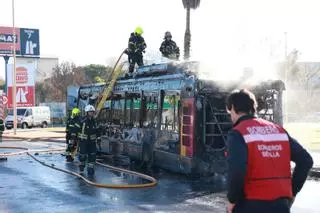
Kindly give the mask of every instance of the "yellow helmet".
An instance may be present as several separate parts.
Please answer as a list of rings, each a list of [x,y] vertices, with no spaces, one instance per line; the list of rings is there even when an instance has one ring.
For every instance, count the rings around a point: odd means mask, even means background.
[[[140,35],[144,34],[143,33],[143,29],[139,26],[135,29],[135,33],[139,34]]]
[[[78,116],[76,115],[80,114],[80,110],[76,107],[74,108],[73,108],[72,112],[72,116]]]

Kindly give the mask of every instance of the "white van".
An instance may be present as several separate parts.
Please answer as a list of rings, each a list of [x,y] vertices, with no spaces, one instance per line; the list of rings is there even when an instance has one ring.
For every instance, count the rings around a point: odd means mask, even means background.
[[[25,128],[29,128],[33,127],[40,126],[43,128],[47,127],[51,122],[50,113],[50,108],[47,106],[36,106],[38,107],[33,107],[17,108],[17,127]],[[13,128],[13,109],[8,109],[8,114],[5,121],[5,125],[7,129],[9,129]]]

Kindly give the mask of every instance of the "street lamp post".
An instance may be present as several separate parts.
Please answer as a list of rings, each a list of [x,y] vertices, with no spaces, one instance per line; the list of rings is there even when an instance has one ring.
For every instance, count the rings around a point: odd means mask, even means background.
[[[285,110],[285,118],[284,116],[285,123],[288,123],[288,87],[287,82],[288,82],[287,78],[289,66],[288,56],[287,49],[287,32],[284,33],[285,39],[284,37],[285,41],[285,57],[284,64],[285,62],[284,77],[284,81],[286,90],[285,94],[285,98],[284,103],[285,107],[283,108],[285,108],[284,112]]]
[[[12,0],[12,15],[13,33],[13,38],[14,36],[13,43],[13,73],[13,78],[12,76],[13,82],[12,98],[13,106],[13,111],[14,119],[13,117],[14,131],[14,135],[16,135],[17,123],[17,118],[16,101],[16,39],[15,20],[14,5],[14,0]]]
[[[7,88],[8,84],[7,86],[8,79],[7,81],[8,78],[7,76],[8,74],[8,69],[7,71],[8,65],[8,61],[9,63],[10,56],[7,55],[3,56],[3,57],[5,61],[5,84],[4,91],[7,97],[8,93]]]

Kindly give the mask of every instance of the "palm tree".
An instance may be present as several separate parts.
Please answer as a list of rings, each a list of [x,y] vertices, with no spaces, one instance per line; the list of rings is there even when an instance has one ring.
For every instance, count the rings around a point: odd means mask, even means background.
[[[189,59],[190,55],[191,34],[190,29],[190,9],[194,9],[198,8],[200,4],[200,0],[182,0],[184,8],[185,8],[187,13],[186,14],[186,28],[184,40],[184,59],[187,60]]]

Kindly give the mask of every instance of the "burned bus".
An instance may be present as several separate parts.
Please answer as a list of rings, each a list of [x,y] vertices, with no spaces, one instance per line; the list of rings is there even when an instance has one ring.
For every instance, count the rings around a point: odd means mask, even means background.
[[[200,79],[197,72],[199,63],[193,62],[185,62],[180,64],[156,64],[139,68],[133,75],[118,78],[111,94],[105,102],[97,118],[103,134],[102,141],[98,146],[99,152],[127,156],[132,160],[152,165],[174,172],[186,174],[206,176],[215,173],[224,173],[226,169],[226,160],[225,153],[227,132],[232,128],[231,118],[226,111],[225,100],[228,94],[239,87],[239,82],[225,84],[209,80]],[[246,87],[255,93],[258,103],[258,113],[261,117],[282,125],[282,93],[284,89],[283,81],[268,81]],[[95,104],[101,94],[104,84],[93,84],[79,87],[77,105],[82,109],[88,104]]]

